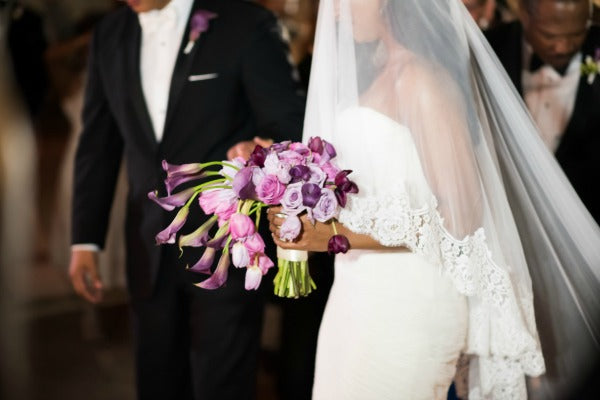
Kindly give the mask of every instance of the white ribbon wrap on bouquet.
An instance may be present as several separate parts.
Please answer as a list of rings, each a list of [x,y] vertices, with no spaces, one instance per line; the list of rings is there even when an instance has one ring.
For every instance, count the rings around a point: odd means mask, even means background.
[[[277,247],[277,258],[280,259],[289,261],[294,262],[299,262],[308,261],[308,252],[303,250],[296,250],[284,249],[278,246]]]

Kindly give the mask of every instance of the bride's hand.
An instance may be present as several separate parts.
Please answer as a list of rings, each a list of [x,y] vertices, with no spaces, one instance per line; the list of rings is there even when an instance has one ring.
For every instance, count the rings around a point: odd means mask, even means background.
[[[282,248],[309,251],[324,252],[328,250],[328,240],[334,235],[331,223],[322,223],[315,220],[315,224],[309,221],[306,213],[299,217],[301,222],[301,228],[299,236],[293,241],[285,241],[280,238],[280,228],[286,217],[277,216],[281,211],[281,207],[269,207],[267,216],[270,223],[269,226],[275,244]]]

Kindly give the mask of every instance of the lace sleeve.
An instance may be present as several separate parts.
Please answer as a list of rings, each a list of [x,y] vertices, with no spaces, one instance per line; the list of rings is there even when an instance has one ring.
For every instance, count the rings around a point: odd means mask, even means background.
[[[470,310],[468,340],[466,352],[481,355],[472,364],[470,374],[480,382],[484,393],[495,392],[495,399],[505,399],[520,398],[525,389],[524,374],[536,376],[544,372],[544,361],[536,339],[531,333],[534,316],[533,308],[518,305],[532,305],[532,298],[518,298],[512,285],[508,270],[497,265],[487,244],[484,228],[479,228],[471,235],[458,240],[444,228],[443,220],[437,208],[437,201],[433,195],[427,204],[418,208],[411,208],[408,194],[379,197],[350,197],[347,206],[340,212],[339,221],[354,232],[369,235],[382,244],[391,247],[404,246],[436,265],[452,279],[458,291],[468,297]],[[470,399],[482,398],[478,389],[470,392]],[[489,375],[490,370],[497,371]]]

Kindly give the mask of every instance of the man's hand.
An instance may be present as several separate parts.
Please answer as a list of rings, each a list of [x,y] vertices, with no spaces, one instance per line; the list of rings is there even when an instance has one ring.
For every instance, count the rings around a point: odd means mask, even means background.
[[[69,271],[70,278],[75,291],[83,298],[92,303],[97,303],[102,300],[103,286],[98,274],[98,255],[96,251],[82,250],[72,250]]]
[[[246,141],[240,142],[235,145],[228,150],[227,155],[228,160],[232,160],[237,157],[241,157],[247,161],[257,145],[267,148],[273,144],[273,140],[257,137],[256,137],[251,141]]]

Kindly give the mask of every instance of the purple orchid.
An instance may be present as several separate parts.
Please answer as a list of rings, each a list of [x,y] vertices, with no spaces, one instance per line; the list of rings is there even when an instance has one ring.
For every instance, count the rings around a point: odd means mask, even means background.
[[[189,39],[187,44],[184,50],[184,54],[189,54],[193,48],[194,44],[201,34],[202,33],[208,30],[210,21],[218,16],[218,15],[212,12],[205,10],[196,10],[190,20],[190,28]]]
[[[356,184],[348,179],[347,175],[351,173],[351,170],[343,170],[336,175],[335,180],[335,185],[336,187],[334,191],[338,201],[341,207],[345,207],[347,200],[347,193],[358,193],[358,188]]]

